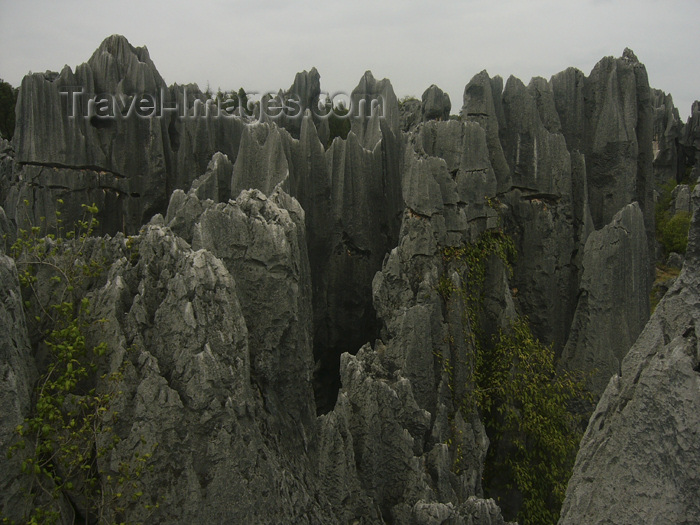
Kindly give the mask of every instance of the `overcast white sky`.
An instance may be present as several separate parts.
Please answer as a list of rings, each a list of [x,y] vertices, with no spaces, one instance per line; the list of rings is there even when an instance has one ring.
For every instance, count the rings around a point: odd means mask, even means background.
[[[449,93],[455,114],[461,108],[464,85],[482,69],[505,78],[512,74],[527,83],[532,76],[548,77],[572,65],[588,75],[597,61],[605,55],[621,56],[624,47],[631,47],[647,68],[651,85],[672,94],[683,120],[687,119],[692,101],[700,98],[700,0],[450,0],[430,2],[411,0],[236,1],[210,0],[199,4],[180,0],[162,1],[0,0],[0,77],[16,86],[28,71],[60,70],[64,64],[74,67],[87,60],[103,39],[114,33],[124,34],[133,46],[145,46],[167,84],[197,82],[201,87],[226,90],[243,86],[246,90],[260,92],[288,88],[297,72],[315,66],[320,71],[322,90],[351,92],[367,68],[378,78],[389,77],[397,96],[419,96],[433,82]]]

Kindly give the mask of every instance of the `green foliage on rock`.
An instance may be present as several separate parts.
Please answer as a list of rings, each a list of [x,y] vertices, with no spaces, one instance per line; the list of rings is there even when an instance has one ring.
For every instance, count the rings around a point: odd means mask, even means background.
[[[568,372],[558,373],[555,366],[553,349],[534,338],[526,318],[518,318],[509,329],[500,332],[485,354],[477,380],[478,398],[491,444],[485,467],[485,486],[487,491],[495,489],[512,493],[514,489],[522,495],[522,505],[516,515],[521,524],[541,524],[557,522],[581,437],[580,428],[581,418],[570,411],[571,403],[586,396],[584,382],[580,376]]]
[[[517,515],[509,516],[522,524],[556,523],[581,436],[582,419],[570,410],[571,403],[586,396],[583,378],[573,373],[557,373],[553,348],[543,344],[532,335],[526,318],[519,317],[509,327],[489,338],[481,328],[485,282],[490,266],[500,259],[510,274],[516,255],[516,249],[510,237],[500,229],[484,231],[475,242],[458,247],[450,247],[443,250],[443,261],[464,263],[463,288],[458,290],[446,276],[439,281],[438,290],[448,303],[453,293],[460,293],[465,303],[465,335],[471,338],[470,345],[474,352],[468,399],[464,400],[463,406],[478,409],[490,440],[483,481],[486,496],[495,497],[504,494],[520,500],[520,504],[505,506],[504,512],[511,510]]]
[[[675,252],[681,254],[685,254],[687,247],[688,234],[691,220],[691,214],[686,211],[679,211],[660,226],[660,240],[664,247],[667,253]]]
[[[83,205],[85,215],[71,231],[64,231],[59,210],[48,234],[46,224],[21,231],[11,248],[25,296],[25,312],[38,336],[37,348],[46,356],[39,361],[40,376],[36,386],[31,413],[17,429],[17,439],[8,451],[20,457],[22,471],[27,477],[25,496],[26,507],[22,522],[31,524],[74,523],[101,524],[123,522],[119,517],[127,507],[142,498],[139,480],[152,454],[135,455],[130,461],[108,467],[110,454],[120,441],[114,427],[119,418],[114,406],[119,396],[123,369],[111,373],[99,371],[106,368],[105,358],[108,350],[106,343],[90,344],[86,335],[89,325],[96,322],[90,314],[90,300],[83,295],[88,281],[99,277],[105,269],[105,260],[92,235],[97,225],[97,206]],[[2,523],[12,523],[6,517]]]
[[[656,236],[657,240],[663,247],[667,254],[673,252],[684,254],[687,247],[687,239],[691,218],[691,214],[684,210],[671,214],[672,195],[673,191],[677,186],[676,180],[672,180],[665,184],[657,201],[655,207]],[[691,192],[694,186],[694,184],[690,188]]]

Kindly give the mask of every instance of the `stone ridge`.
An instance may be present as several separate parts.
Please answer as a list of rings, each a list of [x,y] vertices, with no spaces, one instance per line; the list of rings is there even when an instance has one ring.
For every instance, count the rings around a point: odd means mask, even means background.
[[[100,322],[87,336],[110,345],[106,371],[124,370],[117,448],[98,465],[112,474],[119,462],[157,448],[142,482],[147,499],[166,502],[149,517],[134,503],[118,519],[159,523],[389,523],[413,525],[502,525],[523,501],[516,489],[503,492],[500,509],[481,482],[489,441],[479,412],[472,402],[473,332],[461,294],[439,294],[446,285],[460,289],[466,263],[445,260],[444,248],[461,246],[498,227],[510,235],[520,253],[511,276],[499,261],[488,266],[482,327],[487,337],[507,329],[518,315],[528,317],[534,334],[555,349],[561,367],[592,373],[591,389],[602,396],[586,432],[562,513],[562,523],[679,521],[700,517],[695,499],[698,452],[692,438],[698,360],[693,327],[700,252],[699,214],[694,215],[684,270],[647,324],[655,254],[653,192],[699,163],[698,103],[686,126],[680,126],[670,96],[650,89],[644,67],[628,48],[621,58],[605,57],[588,76],[571,68],[547,79],[492,78],[483,70],[466,84],[460,119],[450,117],[450,99],[435,85],[428,87],[420,102],[398,104],[391,82],[366,72],[351,95],[353,108],[365,107],[368,118],[352,120],[349,136],[328,142],[329,123],[308,110],[298,119],[193,116],[206,98],[195,85],[168,87],[144,49],[115,34],[104,41],[88,61],[72,70],[26,76],[21,86],[14,143],[0,142],[0,227],[10,242],[19,228],[53,218],[60,197],[65,224],[80,218],[84,201],[99,205],[102,236],[90,241],[106,247],[106,273],[90,282],[86,293]],[[32,345],[39,336],[26,328],[14,261],[0,257],[1,320],[7,340],[0,355],[0,397],[11,410],[0,424],[3,513],[21,519],[19,465],[4,457],[16,424],[28,415],[32,387],[42,366]],[[158,119],[67,119],[66,90],[77,85],[92,93],[162,92],[193,119],[170,114]],[[282,98],[294,96],[311,106],[320,100],[320,74],[315,68],[298,74]],[[688,185],[674,194],[674,207],[688,209]],[[65,494],[64,507],[79,509],[78,494]]]
[[[688,523],[696,520],[700,513],[697,498],[693,497],[700,488],[697,475],[700,459],[697,433],[700,398],[698,391],[700,361],[696,328],[698,324],[700,288],[698,279],[700,224],[700,190],[696,189],[693,196],[695,210],[690,231],[688,255],[680,276],[662,299],[648,323],[623,360],[618,374],[611,378],[591,418],[578,455],[562,511],[560,524],[612,522],[617,523]]]

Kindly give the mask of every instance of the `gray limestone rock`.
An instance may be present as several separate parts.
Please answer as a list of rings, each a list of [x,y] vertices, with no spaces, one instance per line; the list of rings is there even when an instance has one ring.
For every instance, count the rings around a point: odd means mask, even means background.
[[[234,167],[225,154],[218,152],[214,154],[208,165],[205,173],[193,181],[191,188],[200,200],[210,199],[216,202],[226,202],[231,196],[231,184]]]
[[[508,79],[503,95],[503,103],[506,125],[502,133],[502,139],[504,155],[510,167],[512,186],[535,193],[559,197],[571,195],[571,174],[570,157],[564,135],[550,131],[540,118],[542,112],[552,128],[551,120],[556,116],[552,103],[547,106],[532,95],[533,90],[537,95],[536,87],[529,91],[520,80],[512,76]],[[546,84],[540,89],[545,90]]]
[[[542,77],[533,77],[527,88],[529,93],[535,101],[541,122],[550,133],[561,133],[562,130],[559,116],[557,112],[552,84]]]
[[[672,96],[656,89],[651,89],[651,97],[653,112],[653,159],[654,181],[657,187],[659,187],[671,180],[682,180],[685,175],[682,171],[682,163],[677,144],[682,132],[682,125],[678,111],[674,105]]]
[[[586,113],[584,92],[586,81],[584,73],[575,68],[571,67],[551,77],[550,82],[554,97],[554,101],[563,133],[566,139],[569,150],[584,151],[586,146],[585,132]]]
[[[691,213],[692,209],[691,204],[691,194],[689,186],[686,184],[680,184],[674,188],[671,194],[672,201],[668,211],[671,216],[681,212]]]
[[[448,120],[450,115],[451,105],[450,99],[448,94],[443,92],[439,87],[433,84],[422,94],[421,113],[423,121],[434,120]]]
[[[463,121],[474,121],[479,123],[485,131],[490,158],[497,179],[499,192],[506,191],[511,187],[510,174],[499,137],[499,127],[503,122],[501,100],[502,82],[493,82],[497,80],[500,81],[500,77],[490,78],[485,70],[472,78],[465,88],[463,105],[461,114]],[[501,87],[494,91],[494,87]]]
[[[303,116],[308,109],[314,117],[313,121],[322,144],[327,144],[330,133],[328,120],[318,117],[318,106],[321,94],[320,75],[315,67],[310,70],[297,73],[291,87],[282,96],[290,110],[275,121],[278,125],[287,129],[294,138],[300,138]]]
[[[500,198],[508,207],[505,224],[518,248],[519,257],[514,266],[513,286],[517,291],[515,300],[522,314],[528,317],[534,333],[543,341],[553,344],[559,352],[567,340],[574,307],[577,285],[576,251],[584,245],[580,238],[584,233],[582,229],[587,217],[587,196],[583,196],[581,186],[586,186],[585,174],[581,174],[580,159],[576,159],[573,166],[564,136],[560,131],[550,85],[542,79],[533,79],[528,88],[518,79],[509,77],[503,95],[503,108],[505,123],[500,132],[505,157],[511,169],[512,190]],[[578,193],[574,195],[574,169],[578,170],[576,183]]]
[[[2,416],[0,420],[0,469],[3,473],[0,483],[0,507],[3,517],[10,520],[20,520],[25,512],[25,498],[23,492],[29,488],[28,478],[21,473],[21,457],[17,454],[8,458],[9,447],[16,442],[17,436],[16,429],[30,413],[34,385],[37,374],[26,323],[21,292],[14,260],[4,255],[0,255],[0,364],[0,406],[2,406]]]
[[[696,495],[700,487],[698,476],[700,450],[697,438],[697,418],[700,411],[700,397],[697,386],[700,359],[697,337],[700,298],[699,263],[700,217],[696,211],[692,221],[686,262],[679,278],[663,298],[639,337],[622,362],[619,372],[610,380],[590,421],[580,448],[561,514],[560,524],[599,523],[692,523],[700,520],[700,506]],[[695,190],[693,200],[700,199],[700,192]]]
[[[578,303],[572,324],[570,337],[562,354],[560,364],[567,369],[583,371],[592,374],[589,383],[593,394],[600,395],[611,377],[618,372],[619,364],[644,327],[649,317],[649,293],[652,285],[648,275],[649,258],[642,215],[638,205],[634,203],[623,208],[608,226],[591,234],[586,242],[583,258],[583,268]]]
[[[683,128],[681,142],[686,150],[686,155],[694,157],[696,167],[698,164],[697,152],[700,151],[700,101],[695,100],[692,105],[689,118]]]
[[[650,253],[652,252],[654,234],[652,144],[654,122],[651,93],[645,68],[630,51],[621,58],[605,57],[594,68],[587,79],[580,71],[571,68],[551,78],[555,102],[569,150],[577,150],[585,155],[590,213],[595,227],[599,229],[609,222],[617,211],[631,202],[637,201],[644,215]]]
[[[372,149],[381,137],[378,126],[380,122],[398,138],[400,122],[397,99],[389,79],[376,80],[371,71],[366,71],[358,85],[351,93],[351,100],[350,111],[353,116],[351,120],[351,129],[358,137],[363,146]]]
[[[60,178],[53,182],[51,170],[69,168],[103,173],[100,182],[89,177],[75,187],[68,185],[67,192],[86,191],[80,186],[86,184],[95,193],[103,187],[118,190],[118,197],[112,205],[121,208],[129,204],[129,197],[135,198],[137,223],[129,223],[131,232],[167,203],[168,171],[171,153],[166,119],[141,117],[134,108],[129,116],[122,116],[129,108],[135,95],[149,95],[156,107],[166,86],[149,57],[146,48],[134,48],[122,36],[114,35],[105,40],[86,63],[78,66],[74,72],[67,66],[59,73],[38,73],[24,77],[16,103],[18,117],[14,141],[18,163],[35,167],[47,167],[51,187],[66,184]],[[96,101],[96,113],[89,115],[89,100]]]
[[[668,257],[666,261],[666,266],[677,269],[681,269],[684,261],[684,257],[682,255],[675,252],[671,252]]]
[[[452,120],[445,122],[426,122],[419,127],[415,147],[418,153],[440,158],[445,161],[447,170],[453,179],[448,182],[444,176],[440,178],[442,185],[448,184],[453,190],[445,188],[448,194],[443,195],[444,204],[449,207],[444,213],[448,218],[453,212],[464,213],[465,220],[475,225],[477,232],[483,230],[486,221],[495,217],[495,211],[488,206],[488,200],[496,197],[497,187],[496,177],[490,161],[485,130],[477,123],[470,121],[461,123],[457,121]],[[462,224],[449,229],[464,231],[466,226]],[[458,212],[454,207],[455,203],[459,205]],[[404,171],[409,169],[406,163]]]
[[[270,410],[274,407],[281,426],[291,426],[290,437],[296,433],[305,433],[314,417],[315,409],[311,387],[311,373],[313,368],[311,290],[311,278],[307,254],[303,211],[297,202],[280,190],[269,197],[257,190],[243,191],[236,200],[217,204],[210,200],[202,201],[196,197],[197,189],[193,188],[187,195],[175,191],[166,218],[167,224],[191,243],[194,250],[204,249],[221,259],[230,273],[236,277],[237,294],[248,328],[252,375],[264,396]]]
[[[399,114],[400,130],[403,132],[408,132],[412,130],[422,121],[421,114],[422,102],[414,97],[406,97],[398,101]]]
[[[109,343],[110,370],[123,370],[122,395],[115,401],[120,415],[116,431],[122,439],[100,466],[108,473],[114,473],[120,463],[133,461],[134,451],[154,454],[139,482],[147,502],[161,504],[148,518],[151,522],[187,523],[192,521],[278,523],[336,523],[335,516],[308,473],[312,470],[304,453],[315,421],[311,388],[310,306],[309,277],[298,244],[304,240],[298,229],[304,213],[282,195],[269,198],[256,192],[241,195],[236,203],[209,207],[196,222],[195,241],[221,253],[220,259],[204,248],[194,249],[156,221],[131,241],[137,258],[116,260],[103,286],[90,294],[95,316],[103,320],[90,337]],[[144,507],[136,503],[127,506],[126,519],[146,520]],[[228,235],[238,236],[232,244]]]
[[[276,126],[264,123],[247,126],[244,130],[238,156],[234,165],[231,186],[231,196],[236,197],[242,190],[258,189],[264,193],[270,193],[274,188],[288,177],[290,170],[287,153],[290,141],[290,136],[286,131]]]

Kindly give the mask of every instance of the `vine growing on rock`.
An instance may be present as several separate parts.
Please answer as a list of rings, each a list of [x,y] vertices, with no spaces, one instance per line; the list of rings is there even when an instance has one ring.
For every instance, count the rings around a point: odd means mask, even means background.
[[[572,402],[586,396],[583,378],[573,373],[557,373],[552,347],[543,344],[533,336],[526,318],[517,317],[509,327],[489,336],[482,327],[485,282],[491,264],[500,259],[510,275],[517,252],[512,240],[501,228],[484,231],[474,243],[443,249],[443,258],[446,268],[451,265],[462,269],[462,285],[458,290],[446,276],[441,279],[438,289],[447,304],[452,293],[460,293],[464,303],[465,317],[465,336],[469,337],[475,355],[466,357],[472,362],[466,399],[460,401],[462,410],[478,409],[490,440],[490,445],[485,464],[483,485],[487,496],[496,498],[506,514],[510,511],[521,524],[556,523],[581,436],[581,420],[569,407]]]
[[[44,224],[20,231],[11,249],[25,297],[25,314],[31,322],[37,344],[38,363],[40,376],[36,386],[31,413],[17,429],[17,439],[8,452],[20,456],[22,473],[27,476],[25,495],[26,507],[22,521],[29,524],[76,523],[97,524],[121,522],[119,518],[127,507],[142,498],[139,479],[147,467],[151,454],[135,455],[130,462],[121,462],[112,473],[106,469],[111,451],[120,443],[114,427],[119,415],[113,408],[120,391],[123,369],[110,373],[99,373],[100,362],[108,350],[106,342],[90,345],[85,332],[91,322],[90,302],[84,294],[89,281],[98,278],[104,270],[106,259],[92,235],[97,225],[97,206],[83,205],[85,215],[70,232],[64,229],[59,210],[51,227]],[[8,517],[2,523],[11,523]]]

